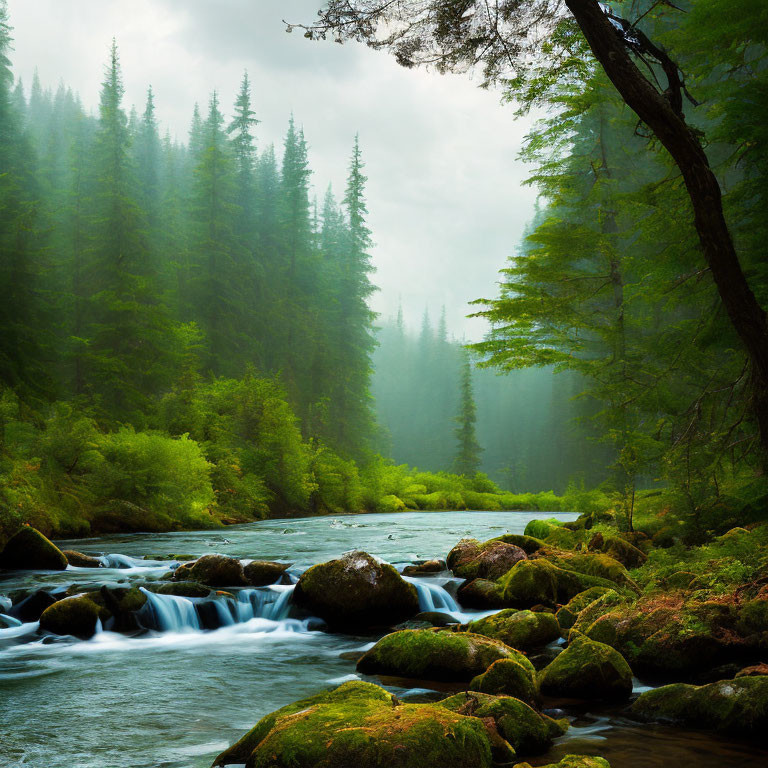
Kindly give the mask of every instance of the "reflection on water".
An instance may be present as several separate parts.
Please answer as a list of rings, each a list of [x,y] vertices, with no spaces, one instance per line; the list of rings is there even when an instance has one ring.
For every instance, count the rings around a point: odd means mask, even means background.
[[[301,697],[355,678],[355,661],[371,644],[370,637],[331,634],[315,630],[318,622],[290,614],[290,585],[265,589],[242,590],[203,609],[195,606],[207,602],[155,596],[142,614],[145,632],[133,638],[104,631],[88,641],[38,636],[36,623],[0,629],[0,766],[44,768],[208,768],[214,756],[244,733],[262,716]],[[173,553],[197,555],[215,552],[246,558],[288,561],[294,577],[307,567],[358,547],[397,565],[445,555],[463,535],[484,539],[510,532],[521,533],[529,520],[543,513],[422,513],[262,521],[217,532],[118,535],[61,543],[65,547],[104,557],[104,569],[70,568],[62,573],[17,573],[0,576],[0,613],[9,606],[4,596],[19,588],[94,587],[104,583],[126,584],[150,581],[166,575],[173,562],[162,559]],[[571,733],[536,765],[544,764],[567,752],[602,754],[613,760],[613,768],[630,768],[682,764],[711,768],[733,764],[745,768],[768,765],[768,753],[704,735],[635,725],[608,713],[579,712]],[[422,607],[469,617],[455,601],[455,580],[443,575],[415,580]],[[430,683],[390,679],[383,682],[403,699],[428,702],[441,696]]]

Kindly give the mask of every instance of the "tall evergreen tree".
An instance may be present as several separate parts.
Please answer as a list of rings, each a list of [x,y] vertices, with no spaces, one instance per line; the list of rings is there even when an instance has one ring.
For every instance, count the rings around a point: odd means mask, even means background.
[[[455,432],[457,443],[457,451],[454,463],[454,471],[459,475],[472,476],[480,470],[480,458],[482,450],[477,440],[476,431],[477,412],[474,398],[472,376],[472,368],[469,354],[465,352],[461,367],[459,410],[456,418],[457,426]]]

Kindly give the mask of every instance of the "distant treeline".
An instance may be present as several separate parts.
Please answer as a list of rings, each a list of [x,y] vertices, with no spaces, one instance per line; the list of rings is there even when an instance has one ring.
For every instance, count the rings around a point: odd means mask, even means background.
[[[477,415],[476,434],[480,449],[480,469],[505,489],[513,492],[564,491],[570,485],[592,487],[609,477],[613,448],[598,441],[587,419],[595,410],[588,400],[579,398],[585,382],[577,373],[555,374],[551,368],[519,370],[500,377],[496,371],[475,368],[471,374]],[[377,417],[383,429],[381,451],[398,461],[432,471],[450,471],[455,465],[457,450],[456,428],[461,409],[461,374],[465,351],[461,343],[449,337],[443,314],[435,324],[426,312],[417,334],[404,327],[402,312],[395,318],[381,322],[377,337],[379,345],[374,354],[374,374],[372,385]]]

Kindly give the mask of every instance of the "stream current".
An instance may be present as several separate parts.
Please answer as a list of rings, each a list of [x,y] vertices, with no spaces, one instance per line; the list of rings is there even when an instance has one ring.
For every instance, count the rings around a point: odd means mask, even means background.
[[[299,698],[356,678],[355,660],[377,638],[323,632],[319,620],[293,615],[290,583],[264,588],[239,590],[214,601],[149,595],[141,614],[144,631],[132,637],[103,631],[88,641],[40,636],[35,622],[0,630],[0,766],[41,768],[207,768],[218,753],[239,738],[264,715]],[[442,557],[465,535],[484,540],[509,532],[521,534],[529,520],[549,514],[518,512],[416,512],[264,521],[217,531],[118,535],[60,542],[59,546],[102,557],[102,569],[69,568],[62,572],[0,573],[0,615],[9,608],[8,595],[22,589],[64,589],[74,584],[89,589],[105,583],[122,586],[159,579],[178,563],[159,559],[172,553],[198,556],[211,553],[292,563],[286,582],[292,582],[309,566],[360,548],[399,567],[418,560]],[[706,734],[659,726],[639,725],[623,717],[619,709],[583,708],[564,709],[573,722],[570,731],[545,755],[528,761],[541,766],[567,753],[600,754],[611,760],[612,768],[638,768],[674,766],[764,768],[768,763],[768,750]],[[421,610],[441,610],[465,622],[477,614],[459,607],[453,596],[458,582],[447,574],[410,580],[418,587]],[[407,701],[433,700],[446,694],[400,681],[386,681],[385,686]]]

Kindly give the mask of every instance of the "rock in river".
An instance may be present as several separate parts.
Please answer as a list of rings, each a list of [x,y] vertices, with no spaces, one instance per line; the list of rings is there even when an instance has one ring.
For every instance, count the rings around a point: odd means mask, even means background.
[[[481,719],[462,715],[445,708],[426,704],[403,704],[382,688],[369,683],[354,681],[344,684],[335,690],[314,695],[291,704],[265,717],[239,741],[216,758],[214,766],[245,763],[247,768],[435,768],[492,768],[490,740],[486,726]]]
[[[512,647],[525,652],[541,647],[560,637],[560,625],[553,614],[544,612],[534,612],[527,610],[506,609],[488,617],[471,622],[467,626],[467,631],[497,639]]]
[[[267,561],[253,561],[244,567],[244,575],[247,582],[254,587],[265,586],[277,583],[281,578],[283,574],[290,566],[290,564]]]
[[[590,700],[620,700],[628,698],[632,691],[632,671],[620,653],[609,646],[588,639],[582,636],[575,636],[567,648],[539,673],[539,687],[542,694],[550,696]]]
[[[98,568],[102,566],[102,562],[97,558],[72,550],[64,550],[63,553],[66,557],[69,564],[76,567],[93,568]]]
[[[376,626],[390,626],[416,614],[419,610],[416,588],[404,580],[393,566],[383,562],[362,551],[354,551],[334,560],[314,566],[303,573],[294,591],[293,599],[296,604],[325,620],[330,626],[345,629],[363,629]]]
[[[417,679],[454,682],[469,681],[486,670],[492,663],[500,659],[513,659],[533,674],[533,665],[523,654],[496,640],[465,632],[453,632],[449,630],[415,629],[399,631],[385,636],[358,661],[357,669],[363,673]]]
[[[41,533],[30,526],[24,526],[8,540],[5,547],[0,555],[0,568],[15,570],[66,570],[68,562],[63,552]]]
[[[248,585],[241,562],[236,558],[215,554],[202,556],[194,562],[182,564],[173,572],[173,579],[177,581],[193,581],[213,587],[244,586]]]

